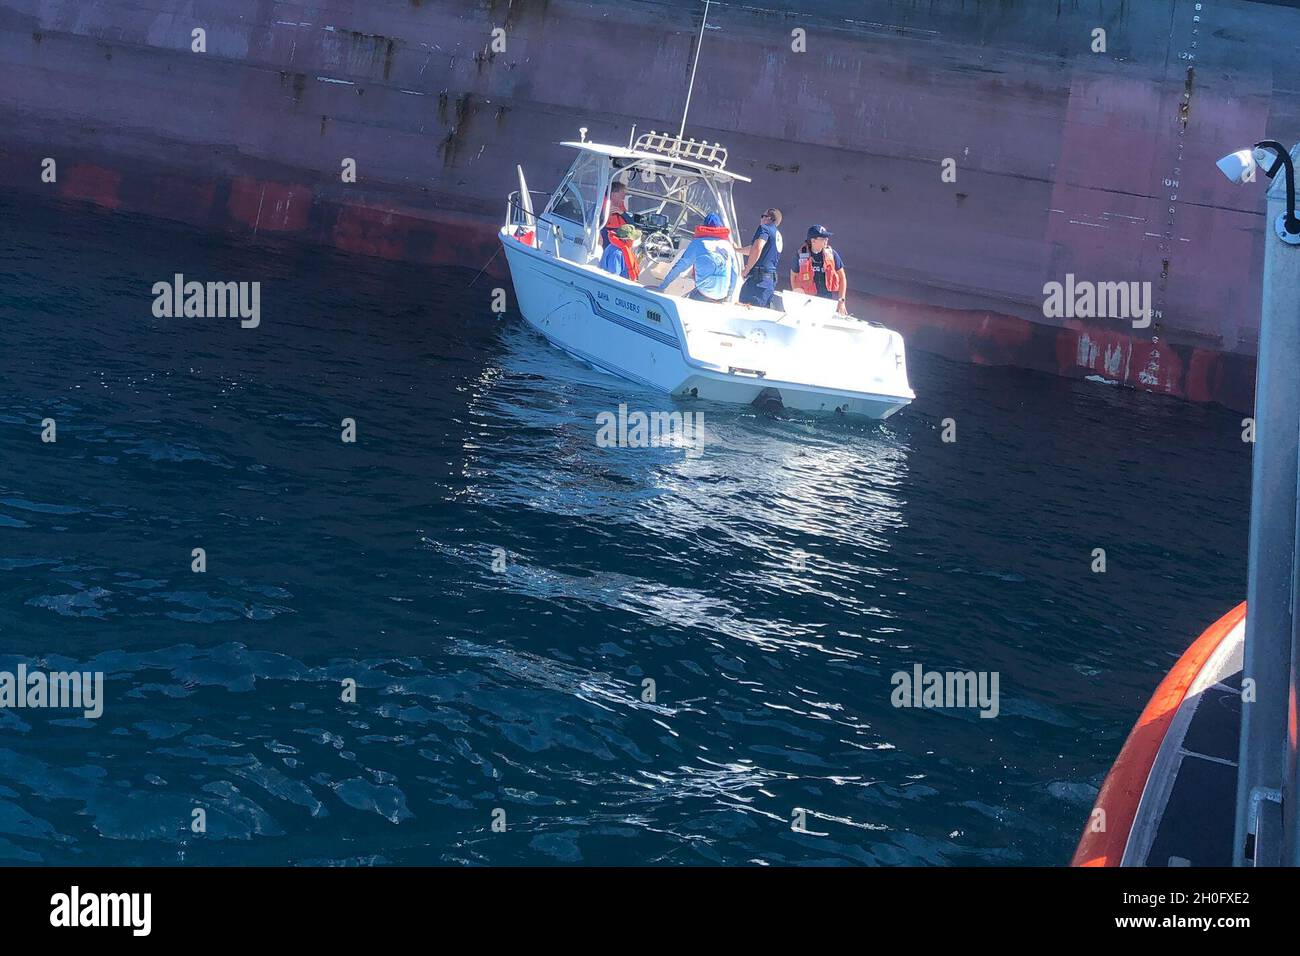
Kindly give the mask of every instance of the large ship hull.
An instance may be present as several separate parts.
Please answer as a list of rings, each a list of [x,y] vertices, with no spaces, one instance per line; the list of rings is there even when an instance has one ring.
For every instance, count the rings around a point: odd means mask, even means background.
[[[1213,168],[1216,157],[1266,136],[1294,140],[1299,118],[1289,67],[1300,32],[1300,9],[1244,0],[1099,0],[1085,4],[964,0],[826,0],[810,14],[758,3],[713,4],[686,132],[730,146],[732,168],[755,179],[736,197],[743,222],[771,204],[783,209],[790,246],[811,221],[833,228],[855,298],[869,297],[875,314],[917,348],[976,363],[1016,365],[1246,408],[1251,404],[1262,235],[1263,188],[1233,189]],[[293,235],[358,253],[479,268],[493,257],[501,196],[521,155],[538,181],[557,177],[569,157],[538,145],[571,137],[580,124],[602,141],[621,141],[637,128],[677,129],[704,5],[692,0],[581,0],[232,2],[0,0],[0,187],[261,235]],[[1085,281],[1151,283],[1154,316],[1146,329],[1124,318],[1049,317],[1043,287],[1069,276]],[[356,160],[357,182],[343,181],[348,159]],[[47,157],[57,161],[54,182],[42,175]],[[204,29],[205,51],[195,52],[194,30]]]

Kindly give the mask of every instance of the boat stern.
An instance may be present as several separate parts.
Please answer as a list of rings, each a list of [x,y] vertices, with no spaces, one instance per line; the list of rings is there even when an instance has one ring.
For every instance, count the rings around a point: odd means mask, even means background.
[[[833,301],[786,296],[787,312],[741,307],[721,321],[694,318],[689,301],[681,311],[688,355],[702,369],[682,383],[679,393],[722,401],[767,403],[806,412],[844,414],[886,419],[916,398],[908,380],[904,339],[899,333],[872,322],[835,314]]]

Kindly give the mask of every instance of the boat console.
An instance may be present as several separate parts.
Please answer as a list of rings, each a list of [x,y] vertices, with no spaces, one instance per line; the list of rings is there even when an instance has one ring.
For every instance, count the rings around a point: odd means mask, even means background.
[[[647,212],[637,213],[629,212],[623,217],[644,233],[666,231],[670,228],[670,219],[661,213]]]
[[[629,211],[623,217],[642,231],[642,252],[647,260],[647,266],[662,263],[671,264],[684,248],[684,244],[672,236],[670,218],[662,213],[650,212],[634,213]]]

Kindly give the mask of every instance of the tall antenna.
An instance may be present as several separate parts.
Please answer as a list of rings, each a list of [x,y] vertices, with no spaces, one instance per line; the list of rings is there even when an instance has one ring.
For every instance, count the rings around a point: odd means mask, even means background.
[[[698,65],[703,36],[707,22],[708,13],[711,0],[705,0],[705,9],[694,57],[686,101],[678,136],[679,140],[683,135],[690,104],[696,72]]]

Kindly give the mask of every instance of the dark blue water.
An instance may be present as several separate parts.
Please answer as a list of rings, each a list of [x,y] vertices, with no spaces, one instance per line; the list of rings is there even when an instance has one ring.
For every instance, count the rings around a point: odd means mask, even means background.
[[[599,449],[593,440],[599,411],[673,407],[664,399],[574,363],[510,316],[490,312],[490,278],[261,244],[123,218],[5,203],[0,251],[0,668],[91,669],[108,675],[101,719],[55,710],[0,710],[0,858],[29,863],[221,863],[1061,864],[1068,859],[1098,783],[1156,682],[1203,626],[1243,597],[1249,457],[1237,414],[1088,383],[910,356],[917,403],[883,424],[804,420],[705,405],[707,444],[698,457],[675,448]],[[150,286],[178,271],[197,279],[262,281],[262,326],[248,331],[229,319],[154,319]],[[999,672],[1001,714],[893,708],[890,675],[913,666]],[[358,442],[340,442],[342,418],[356,419]],[[192,548],[207,549],[207,573],[191,572]],[[40,442],[42,419],[56,419],[57,443]],[[1107,573],[1091,572],[1093,548],[1106,549]],[[957,442],[939,440],[946,417],[957,420]],[[207,833],[190,831],[195,807],[207,812]],[[340,701],[347,678],[359,684],[356,703]]]

